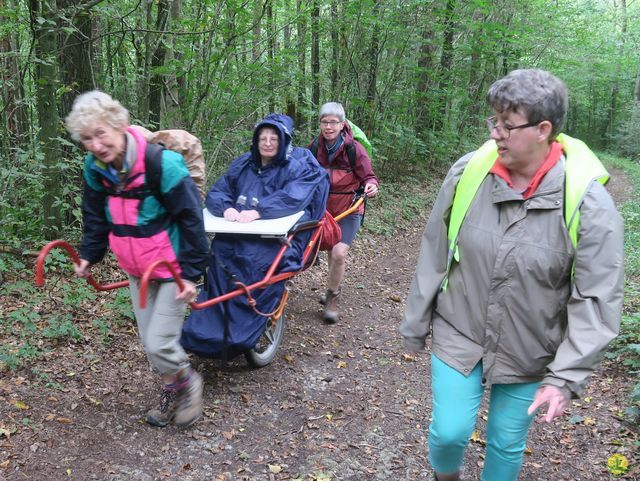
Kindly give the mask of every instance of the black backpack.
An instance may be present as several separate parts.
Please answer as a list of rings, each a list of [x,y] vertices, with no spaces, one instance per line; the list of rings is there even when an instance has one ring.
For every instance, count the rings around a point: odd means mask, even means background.
[[[162,163],[162,154],[165,149],[164,144],[154,144],[148,143],[145,152],[145,165],[146,177],[145,181],[141,186],[134,188],[125,190],[121,190],[116,186],[113,185],[105,188],[109,195],[125,198],[130,198],[142,200],[147,197],[152,195],[166,208],[161,191]],[[129,183],[134,178],[129,178]]]

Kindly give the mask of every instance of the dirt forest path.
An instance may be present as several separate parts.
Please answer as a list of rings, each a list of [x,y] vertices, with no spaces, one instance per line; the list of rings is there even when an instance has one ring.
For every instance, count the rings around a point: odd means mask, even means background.
[[[421,218],[408,230],[398,232],[393,238],[360,236],[353,249],[342,295],[343,317],[337,325],[327,326],[320,321],[321,307],[317,301],[324,278],[324,264],[294,279],[289,305],[285,340],[273,365],[258,370],[249,368],[242,357],[223,368],[215,361],[195,360],[194,365],[205,378],[205,417],[189,430],[152,428],[142,421],[146,408],[156,403],[159,395],[155,377],[146,369],[146,360],[131,324],[119,329],[110,346],[94,342],[61,346],[34,370],[3,374],[0,380],[0,418],[5,425],[20,426],[9,438],[0,436],[0,479],[41,481],[68,480],[150,481],[155,480],[211,481],[348,480],[431,480],[427,458],[426,431],[432,403],[428,394],[429,354],[407,356],[401,347],[397,331],[425,220]],[[552,425],[535,425],[530,436],[521,480],[599,481],[611,479],[605,462],[612,453],[624,453],[635,466],[622,479],[639,479],[637,435],[618,418],[625,405],[630,382],[623,371],[608,363],[593,377],[585,398],[573,403],[566,417]],[[482,464],[485,414],[482,410],[477,433],[466,454],[465,480],[478,480]],[[617,200],[627,197],[632,187],[621,178],[610,185]]]

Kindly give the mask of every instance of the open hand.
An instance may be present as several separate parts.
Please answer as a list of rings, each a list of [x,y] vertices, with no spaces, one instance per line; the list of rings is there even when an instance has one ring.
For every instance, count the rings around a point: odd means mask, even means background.
[[[553,419],[562,415],[567,405],[567,399],[560,389],[554,386],[548,385],[544,385],[537,390],[533,402],[528,409],[528,414],[531,415],[541,406],[548,403],[547,413],[543,417],[539,418],[539,422],[543,422],[550,423]]]

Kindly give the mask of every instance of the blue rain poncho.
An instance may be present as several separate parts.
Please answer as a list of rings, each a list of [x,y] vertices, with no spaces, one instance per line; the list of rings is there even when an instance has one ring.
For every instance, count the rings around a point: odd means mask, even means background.
[[[324,214],[329,190],[328,176],[308,149],[291,146],[292,120],[287,115],[270,114],[257,124],[254,130],[251,151],[240,156],[233,161],[227,173],[218,180],[207,194],[206,207],[213,215],[222,217],[225,210],[232,207],[238,210],[253,209],[258,211],[261,219],[271,219],[305,211],[299,222],[321,219]],[[200,356],[229,359],[254,347],[264,331],[267,318],[256,313],[248,304],[244,295],[205,309],[193,311],[185,321],[181,342],[184,348]],[[236,289],[235,280],[249,285],[262,279],[273,261],[282,244],[278,239],[261,238],[254,236],[216,235],[212,242],[206,284],[199,297],[198,303]],[[296,271],[302,268],[302,256],[311,236],[312,230],[305,230],[296,235],[281,261],[278,272]],[[279,137],[279,150],[270,165],[262,166],[258,146],[259,131],[266,126],[275,128]],[[252,292],[258,310],[267,313],[276,309],[284,290],[284,281]]]

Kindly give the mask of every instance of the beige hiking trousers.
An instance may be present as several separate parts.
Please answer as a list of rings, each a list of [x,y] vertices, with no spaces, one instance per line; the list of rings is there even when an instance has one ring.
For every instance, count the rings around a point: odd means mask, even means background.
[[[187,355],[179,342],[185,315],[186,305],[183,301],[174,299],[179,291],[176,282],[159,282],[153,281],[148,285],[145,310],[140,308],[140,278],[130,276],[130,290],[140,338],[143,344],[146,354],[153,369],[162,375],[174,375],[182,369],[189,366]]]

